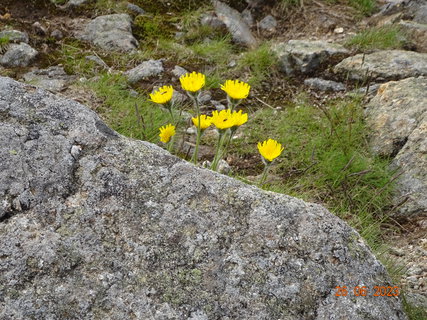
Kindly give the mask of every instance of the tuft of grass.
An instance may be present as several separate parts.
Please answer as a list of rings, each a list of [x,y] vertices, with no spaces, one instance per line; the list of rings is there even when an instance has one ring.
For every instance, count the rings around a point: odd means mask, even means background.
[[[0,38],[0,54],[2,54],[6,49],[7,51],[7,48],[10,42],[10,37],[6,35],[1,37]]]
[[[238,70],[246,70],[250,72],[250,76],[248,81],[251,86],[257,86],[268,77],[270,76],[274,69],[277,64],[277,59],[276,55],[272,52],[268,43],[265,43],[255,49],[243,53],[238,63]]]
[[[222,37],[224,38],[198,42],[191,45],[189,47],[194,53],[196,57],[204,63],[219,66],[225,66],[227,65],[231,55],[233,54],[233,46],[230,37]]]
[[[365,138],[368,131],[363,120],[363,111],[360,98],[333,101],[324,109],[303,102],[290,104],[284,111],[269,109],[261,109],[247,122],[244,138],[236,142],[234,151],[244,157],[252,154],[257,154],[256,144],[270,137],[277,140],[285,147],[284,154],[277,162],[272,173],[278,177],[278,181],[266,186],[269,190],[296,196],[308,201],[322,203],[338,216],[344,219],[357,229],[374,250],[379,245],[380,225],[386,217],[387,206],[391,204],[391,198],[393,174],[388,168],[389,162],[370,153]],[[260,175],[263,167],[261,161],[258,169]]]
[[[350,39],[345,43],[345,46],[359,50],[363,50],[383,49],[402,49],[407,41],[405,34],[399,26],[391,25],[385,25],[387,26],[369,28],[357,34]]]
[[[131,94],[130,88],[125,77],[118,74],[105,74],[100,75],[96,80],[87,82],[88,87],[94,91],[98,97],[104,100],[104,107],[101,111],[102,116],[112,128],[123,135],[133,138],[153,142],[158,142],[159,127],[170,122],[169,114],[164,110],[145,99]]]
[[[356,9],[362,14],[366,16],[368,16],[375,12],[376,6],[375,0],[348,0],[349,4]]]

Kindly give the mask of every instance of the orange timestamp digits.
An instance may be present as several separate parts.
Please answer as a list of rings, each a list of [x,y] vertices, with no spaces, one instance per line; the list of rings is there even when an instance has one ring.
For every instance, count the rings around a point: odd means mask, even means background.
[[[336,289],[335,296],[347,296],[349,293],[355,296],[366,296],[370,294],[369,289],[365,286],[355,286],[352,290],[350,289],[346,286],[338,286],[334,289]],[[390,297],[397,296],[399,295],[400,291],[399,287],[395,286],[374,286],[373,288],[373,292],[371,295],[376,297],[381,296],[386,296]]]

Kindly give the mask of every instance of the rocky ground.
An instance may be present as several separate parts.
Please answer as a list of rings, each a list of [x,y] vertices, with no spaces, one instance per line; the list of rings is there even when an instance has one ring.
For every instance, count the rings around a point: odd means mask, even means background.
[[[380,241],[390,246],[382,258],[398,270],[395,280],[404,288],[408,300],[412,305],[427,309],[427,201],[427,119],[427,2],[419,0],[384,1],[375,3],[374,9],[351,5],[345,1],[330,2],[320,1],[214,1],[202,7],[194,1],[136,1],[38,0],[27,1],[1,0],[0,13],[0,74],[61,94],[89,106],[117,131],[130,137],[156,142],[158,123],[163,124],[164,116],[144,113],[144,103],[140,108],[144,125],[149,127],[148,119],[153,122],[153,129],[148,129],[141,135],[136,119],[134,101],[146,101],[146,96],[155,87],[170,83],[178,88],[178,77],[187,71],[206,72],[210,81],[200,100],[206,113],[224,106],[225,101],[217,89],[225,77],[242,79],[252,84],[251,96],[241,107],[255,116],[262,110],[271,109],[278,114],[287,108],[283,101],[289,101],[298,106],[302,92],[313,105],[323,110],[333,99],[346,99],[355,94],[361,94],[364,120],[370,130],[366,137],[371,152],[388,161],[391,170],[395,170],[393,200],[382,209]],[[259,156],[254,153],[242,153],[235,149],[227,159],[226,170],[233,170],[238,176],[248,180],[260,174]],[[107,89],[116,83],[126,92],[126,110],[112,108]],[[186,130],[175,153],[184,158],[194,144],[194,132]],[[363,30],[399,30],[389,45],[385,41],[389,33],[375,37],[374,32],[360,35]],[[212,159],[214,148],[207,142],[200,151],[201,161]],[[313,197],[308,200],[329,206],[324,197]],[[188,102],[183,94],[177,93],[174,99],[184,105]],[[293,173],[288,170],[277,174],[279,180],[287,178]],[[15,209],[26,205],[18,201]],[[0,219],[5,219],[6,213],[0,212]],[[120,100],[122,95],[110,99]]]

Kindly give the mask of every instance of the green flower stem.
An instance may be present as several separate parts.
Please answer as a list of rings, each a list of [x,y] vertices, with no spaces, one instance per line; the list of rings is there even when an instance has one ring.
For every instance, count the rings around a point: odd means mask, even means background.
[[[196,118],[198,121],[199,126],[197,126],[197,131],[196,144],[192,159],[195,165],[196,163],[197,165],[199,147],[202,133],[200,126],[200,110],[196,95],[192,98],[196,108]]]
[[[262,176],[259,183],[260,187],[262,187],[267,176],[268,172],[271,162],[266,162],[265,165]]]
[[[223,150],[220,155],[219,160],[225,158],[226,155],[228,151],[228,148],[231,142],[233,136],[236,130],[230,130],[229,137],[226,142]]]
[[[171,154],[172,153],[173,143],[174,145],[175,136],[173,136],[169,142],[167,144],[167,152],[168,150]]]
[[[220,160],[221,148],[224,141],[224,139],[223,139],[225,135],[223,131],[221,130],[220,129],[219,134],[218,141],[215,155],[211,165],[211,169],[214,171],[217,171],[218,164]]]

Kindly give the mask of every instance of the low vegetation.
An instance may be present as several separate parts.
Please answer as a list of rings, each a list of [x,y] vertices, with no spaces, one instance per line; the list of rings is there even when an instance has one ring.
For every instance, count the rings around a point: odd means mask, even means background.
[[[384,251],[382,245],[382,224],[392,212],[391,197],[394,179],[398,173],[390,170],[388,160],[377,157],[370,153],[366,140],[369,130],[363,120],[362,97],[355,96],[335,99],[320,105],[301,91],[291,100],[260,108],[245,102],[240,105],[248,115],[248,122],[244,124],[230,146],[229,153],[235,177],[250,183],[257,183],[263,170],[263,164],[257,149],[257,143],[271,138],[280,142],[284,148],[283,154],[275,160],[264,188],[273,191],[287,194],[322,204],[356,228],[377,253]],[[143,6],[153,15],[148,17],[138,16],[135,21],[134,32],[143,45],[138,53],[124,54],[106,53],[75,40],[65,40],[58,52],[50,58],[52,63],[62,63],[67,72],[88,78],[80,84],[90,90],[102,101],[102,107],[97,110],[113,129],[124,135],[134,138],[159,143],[159,128],[170,122],[168,111],[148,101],[148,95],[154,87],[172,83],[162,81],[131,87],[122,72],[128,70],[144,60],[164,58],[168,66],[179,65],[190,71],[197,71],[206,74],[206,89],[211,89],[214,97],[226,79],[240,79],[250,83],[253,92],[268,87],[276,71],[277,63],[267,41],[256,49],[248,50],[234,45],[228,35],[207,26],[200,27],[199,18],[209,7],[200,7],[195,1],[170,1],[172,9],[181,6],[184,10],[165,16],[163,6],[144,2],[132,1]],[[402,48],[405,43],[404,34],[396,27],[385,26],[365,30],[348,41],[345,45],[356,50],[391,49]],[[347,0],[363,14],[371,14],[375,7],[373,0]],[[405,308],[412,320],[424,319],[422,312],[405,302]],[[97,55],[106,62],[108,68],[103,68],[86,59],[86,55]],[[303,0],[282,0],[283,5],[303,6]],[[189,124],[183,123],[183,127],[176,133],[182,136]],[[203,144],[216,143],[204,136]],[[182,35],[176,33],[176,24],[179,24]]]
[[[379,49],[385,50],[386,49],[402,49],[407,42],[406,36],[399,26],[391,25],[387,25],[380,27],[375,27],[367,29],[357,34],[346,42],[345,45],[348,47],[363,51]]]

